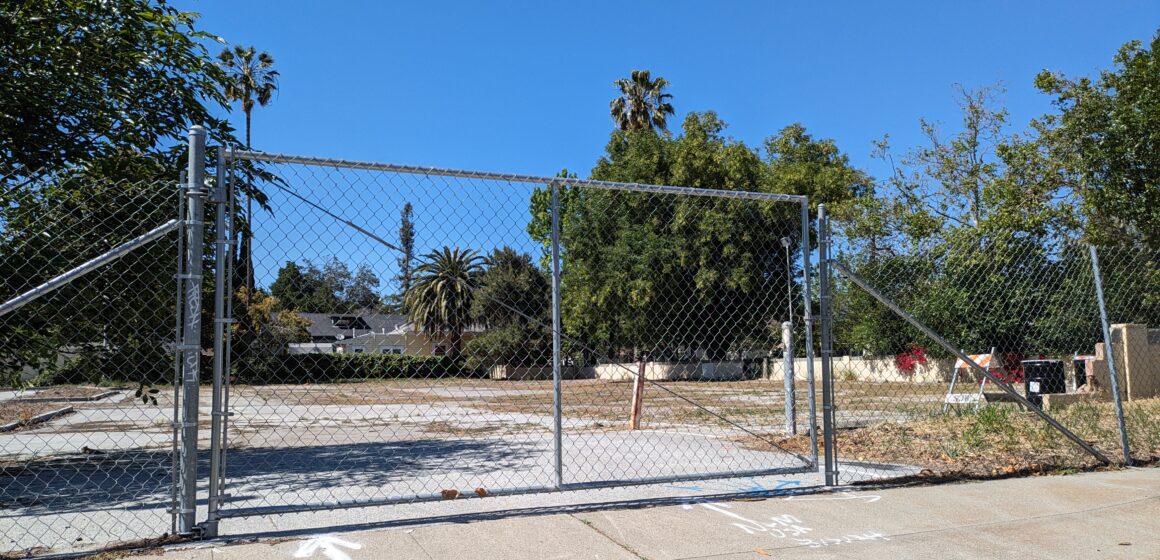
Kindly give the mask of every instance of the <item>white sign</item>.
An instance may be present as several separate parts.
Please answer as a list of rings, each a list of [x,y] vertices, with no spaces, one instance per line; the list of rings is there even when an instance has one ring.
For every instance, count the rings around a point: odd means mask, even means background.
[[[1033,381],[1029,382],[1029,391],[1035,393],[1041,392],[1040,391],[1040,383],[1036,381]]]
[[[979,395],[976,393],[967,394],[964,393],[960,394],[950,394],[946,396],[945,402],[948,404],[971,404],[979,402]]]

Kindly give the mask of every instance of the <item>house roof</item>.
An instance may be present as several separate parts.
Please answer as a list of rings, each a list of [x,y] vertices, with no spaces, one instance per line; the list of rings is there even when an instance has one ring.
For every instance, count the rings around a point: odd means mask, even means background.
[[[385,314],[366,312],[356,312],[343,314],[333,313],[298,313],[311,324],[306,328],[312,338],[336,338],[341,334],[344,338],[348,338],[374,332],[389,332],[401,329],[407,329],[409,324],[405,316],[400,314]]]

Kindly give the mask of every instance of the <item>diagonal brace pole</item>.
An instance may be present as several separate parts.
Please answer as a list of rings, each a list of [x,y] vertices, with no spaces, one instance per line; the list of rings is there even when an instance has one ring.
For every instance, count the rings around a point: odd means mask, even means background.
[[[1039,416],[1050,425],[1104,464],[1111,464],[1110,460],[1092,445],[1069,430],[1052,417],[1033,404],[1007,384],[1001,383],[986,369],[981,367],[968,356],[953,346],[934,331],[919,321],[885,296],[872,287],[863,279],[851,271],[838,261],[834,260],[830,264],[843,275],[909,323],[967,364],[974,370],[992,382],[1024,406]]]
[[[53,278],[42,284],[23,293],[0,305],[0,316],[3,316],[70,283],[80,277],[122,257],[145,245],[150,243],[176,229],[181,225],[179,220],[173,219],[133,239],[115,247],[88,261]]]

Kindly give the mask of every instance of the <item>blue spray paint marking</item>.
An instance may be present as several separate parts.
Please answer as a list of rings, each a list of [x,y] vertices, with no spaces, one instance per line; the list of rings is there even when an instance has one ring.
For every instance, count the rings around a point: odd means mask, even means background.
[[[748,478],[748,483],[740,486],[722,486],[715,489],[726,492],[730,491],[740,493],[769,493],[789,487],[794,486],[801,486],[802,480],[778,479],[775,486],[767,486],[757,481],[753,478]],[[665,485],[666,488],[694,492],[701,492],[709,489],[701,485]]]

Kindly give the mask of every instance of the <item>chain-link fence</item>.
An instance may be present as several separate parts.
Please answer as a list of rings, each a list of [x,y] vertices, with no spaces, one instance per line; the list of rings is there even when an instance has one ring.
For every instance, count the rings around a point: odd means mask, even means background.
[[[179,196],[176,176],[166,181],[154,180],[151,168],[121,169],[122,173],[146,176],[140,180],[109,180],[99,165],[78,169],[20,175],[0,174],[0,381],[0,552],[86,549],[112,542],[159,536],[171,532],[174,460],[174,348]]]
[[[1106,380],[1105,366],[1114,364],[1118,377],[1118,388],[1121,396],[1126,434],[1132,460],[1140,463],[1160,461],[1160,250],[1153,247],[1123,244],[1101,244],[1094,252],[1099,271],[1107,321],[1111,330],[1107,333],[1112,351],[1097,352],[1092,364],[1098,384]],[[1107,404],[1101,404],[1101,423],[1106,415]]]
[[[837,236],[829,246],[834,278],[828,291],[833,399],[834,444],[842,483],[867,478],[928,477],[975,478],[1083,468],[1125,459],[1112,391],[1117,380],[1127,414],[1127,430],[1136,460],[1153,460],[1157,451],[1160,381],[1157,313],[1160,294],[1157,252],[1141,245],[1093,247],[1071,231],[984,224],[945,229],[901,243],[864,243]],[[1112,350],[1107,351],[1095,271],[1098,263],[1109,322],[1107,334]]]
[[[140,180],[110,182],[98,168],[0,179],[0,374],[12,389],[0,393],[0,530],[4,552],[72,551],[168,533],[214,535],[222,518],[319,509],[718,478],[826,472],[829,485],[899,477],[986,477],[1082,468],[1106,462],[1156,461],[1160,441],[1160,254],[1138,242],[1090,243],[1067,230],[971,225],[889,243],[826,235],[812,243],[805,197],[724,188],[702,189],[414,167],[245,152],[204,154],[204,131],[191,130],[189,181],[157,181],[158,170],[142,166]],[[813,280],[811,253],[818,248],[820,281]],[[815,313],[822,319],[818,341],[811,332]],[[815,370],[823,393],[815,405]]]
[[[806,311],[804,199],[795,196],[443,170],[242,152],[233,161],[258,163],[269,175],[258,181],[239,168],[230,175],[236,192],[251,184],[268,198],[262,204],[238,198],[233,272],[230,378],[222,381],[229,413],[224,456],[223,517],[311,509],[814,470],[811,368],[800,368],[788,379],[771,377],[784,355],[783,329],[791,347],[808,354]],[[805,444],[789,449],[781,439],[786,428],[805,434]]]

